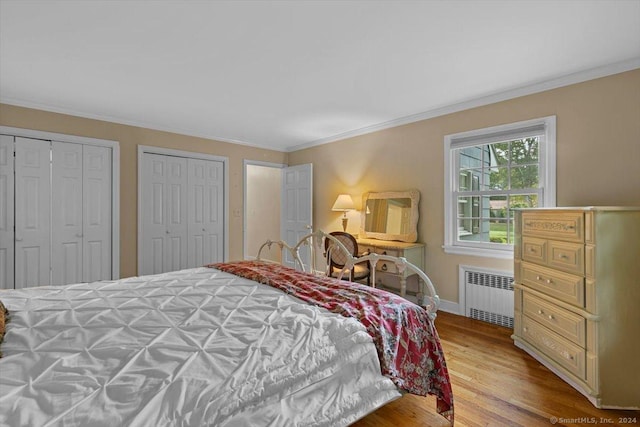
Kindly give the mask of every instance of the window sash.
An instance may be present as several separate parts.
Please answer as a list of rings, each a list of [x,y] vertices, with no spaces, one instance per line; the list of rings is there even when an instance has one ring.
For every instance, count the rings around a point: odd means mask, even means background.
[[[504,196],[537,195],[539,206],[555,206],[555,182],[556,120],[555,115],[541,118],[460,133],[445,136],[445,189],[445,237],[443,247],[446,253],[487,256],[501,258],[511,258],[513,249],[511,244],[488,242],[476,242],[468,240],[461,240],[458,232],[459,198],[474,197]],[[538,165],[538,188],[473,190],[470,183],[468,190],[460,190],[460,172],[458,149],[473,146],[497,143],[526,138],[539,137],[538,163],[533,163]],[[510,169],[524,165],[509,163]],[[510,211],[506,219],[511,220],[513,211],[507,206]]]
[[[487,132],[475,131],[471,131],[468,135],[451,138],[450,149],[455,149],[481,145],[490,144],[509,141],[527,138],[536,136],[541,138],[541,143],[547,130],[546,123],[537,123],[526,127],[514,126],[515,128],[496,130],[490,127]]]

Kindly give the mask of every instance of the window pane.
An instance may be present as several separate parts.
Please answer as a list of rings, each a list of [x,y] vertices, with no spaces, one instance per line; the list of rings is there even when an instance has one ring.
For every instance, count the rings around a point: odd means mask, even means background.
[[[511,141],[511,162],[513,165],[532,164],[537,164],[539,160],[539,137],[532,137]]]
[[[535,208],[539,206],[538,199],[538,194],[528,194],[526,195],[514,195],[510,196],[510,208]]]
[[[491,144],[490,149],[487,150],[491,156],[490,166],[507,166],[509,162],[509,142],[501,142],[497,143]]]
[[[466,169],[460,171],[459,176],[459,191],[475,191],[480,190],[480,185],[481,179],[482,169]]]
[[[466,241],[489,242],[490,220],[487,218],[481,218],[474,217],[470,218],[459,218],[458,239]]]
[[[507,235],[508,241],[507,243],[509,244],[513,244],[514,242],[514,221],[513,219],[509,219],[507,223],[508,227],[508,231]]]
[[[494,219],[495,218],[507,218],[507,196],[490,196],[489,205],[490,203],[490,218]]]
[[[486,190],[505,190],[509,189],[509,181],[508,183],[509,175],[509,171],[507,167],[495,167],[490,169],[489,182]]]
[[[504,219],[492,219],[490,225],[490,234],[489,232],[490,239],[489,241],[493,243],[508,243],[508,220]]]
[[[468,147],[464,148],[458,150],[460,168],[477,168],[482,167],[482,154],[483,150],[482,146],[476,146],[472,147]]]
[[[513,167],[511,170],[511,189],[515,189],[538,188],[539,184],[538,165],[530,165],[526,166]]]

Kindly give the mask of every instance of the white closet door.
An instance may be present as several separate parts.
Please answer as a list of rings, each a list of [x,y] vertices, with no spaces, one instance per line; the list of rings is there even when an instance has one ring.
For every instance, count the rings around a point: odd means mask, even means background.
[[[50,285],[50,220],[50,199],[51,193],[50,170],[50,142],[27,138],[17,137],[15,155],[15,288]]]
[[[142,210],[142,224],[143,256],[141,274],[154,274],[187,268],[187,162],[185,158],[145,153],[143,157]]]
[[[167,156],[167,202],[166,206],[167,212],[167,257],[165,263],[166,271],[173,271],[186,268],[187,264],[187,231],[188,225],[187,208],[187,159],[178,157]]]
[[[281,230],[283,240],[292,247],[303,237],[312,231],[312,183],[313,171],[312,164],[304,164],[295,166],[288,167],[283,170],[282,179],[283,208]],[[309,247],[300,247],[300,257],[305,265],[305,269],[309,269],[311,262],[311,255]],[[294,260],[288,251],[284,251],[283,264],[292,267],[296,266]]]
[[[58,285],[83,282],[83,146],[79,144],[52,141],[52,245],[51,259],[52,285]]]
[[[224,203],[224,162],[209,160],[188,159],[188,213],[189,217],[188,226],[188,259],[187,264],[188,268],[202,266],[206,264],[223,261],[224,225],[223,207]]]
[[[83,257],[82,261],[83,269],[82,282],[90,282],[112,278],[112,168],[112,150],[108,147],[88,145],[83,145],[83,193],[82,197],[83,203]]]
[[[14,289],[14,154],[14,137],[7,135],[0,135],[0,289]]]
[[[165,244],[167,229],[167,223],[165,211],[166,197],[166,156],[151,154],[145,154],[143,158],[142,195],[141,211],[142,221],[142,236],[143,256],[140,274],[157,274],[165,271],[164,262],[166,249]]]

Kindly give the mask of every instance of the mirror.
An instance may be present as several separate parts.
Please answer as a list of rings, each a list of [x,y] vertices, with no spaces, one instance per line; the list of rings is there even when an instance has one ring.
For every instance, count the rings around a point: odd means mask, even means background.
[[[371,192],[363,194],[360,235],[365,238],[373,238],[383,240],[395,240],[407,242],[417,242],[417,225],[419,216],[418,205],[420,194],[418,190],[410,190],[402,192]]]

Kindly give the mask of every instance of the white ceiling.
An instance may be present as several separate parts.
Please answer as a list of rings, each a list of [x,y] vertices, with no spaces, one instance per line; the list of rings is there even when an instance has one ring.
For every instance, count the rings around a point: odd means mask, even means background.
[[[287,151],[542,89],[640,67],[640,0],[570,1],[235,1],[122,1],[0,0],[0,102]]]

